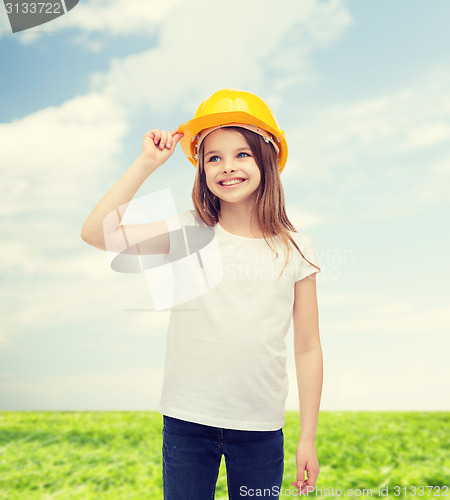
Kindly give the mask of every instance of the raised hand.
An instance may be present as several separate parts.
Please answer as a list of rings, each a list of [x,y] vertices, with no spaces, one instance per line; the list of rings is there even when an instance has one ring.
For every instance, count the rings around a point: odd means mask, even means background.
[[[150,161],[158,167],[162,165],[173,153],[177,144],[184,134],[179,134],[176,128],[171,132],[164,130],[156,129],[152,129],[145,134],[143,140],[141,158]]]

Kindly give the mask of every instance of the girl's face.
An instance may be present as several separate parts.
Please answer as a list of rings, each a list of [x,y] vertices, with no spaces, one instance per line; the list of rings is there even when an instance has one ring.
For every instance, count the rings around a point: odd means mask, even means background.
[[[211,192],[224,201],[234,203],[244,201],[250,201],[252,197],[256,198],[256,192],[260,183],[261,176],[259,168],[245,139],[239,132],[223,128],[211,132],[204,140],[204,167],[207,185]],[[221,185],[222,181],[236,179],[245,180],[228,186]]]

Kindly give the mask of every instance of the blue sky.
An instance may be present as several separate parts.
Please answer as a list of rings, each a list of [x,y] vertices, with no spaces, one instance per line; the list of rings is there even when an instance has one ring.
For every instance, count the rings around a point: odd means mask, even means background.
[[[144,276],[112,272],[105,254],[80,240],[81,227],[95,204],[139,155],[143,134],[153,128],[172,129],[192,117],[199,103],[218,88],[233,87],[256,93],[270,104],[289,141],[289,160],[282,174],[289,216],[297,229],[313,238],[322,270],[317,279],[324,367],[323,410],[449,410],[447,357],[450,327],[447,256],[450,250],[447,219],[450,172],[450,126],[449,3],[442,0],[429,4],[417,1],[279,1],[217,2],[174,0],[163,2],[114,0],[82,2],[65,16],[31,30],[12,35],[4,8],[0,5],[0,166],[2,201],[0,365],[0,410],[149,410],[157,407],[162,381],[168,313],[154,312]],[[140,189],[135,198],[170,187],[179,213],[190,208],[194,169],[179,149]],[[298,409],[291,330],[288,335],[290,390],[286,409]]]

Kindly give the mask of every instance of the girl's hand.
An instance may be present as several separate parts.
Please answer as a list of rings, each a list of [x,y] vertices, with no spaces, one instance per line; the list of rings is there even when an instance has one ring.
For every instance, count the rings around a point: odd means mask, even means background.
[[[153,163],[157,167],[161,166],[173,153],[177,144],[184,134],[179,134],[176,128],[172,132],[158,129],[152,129],[144,135],[142,147],[142,152],[140,156],[142,158]]]
[[[298,444],[296,455],[297,474],[296,481],[290,483],[300,489],[300,495],[313,492],[319,472],[319,465],[315,448],[314,442],[300,440]],[[305,475],[305,470],[307,473],[307,479],[304,479]]]

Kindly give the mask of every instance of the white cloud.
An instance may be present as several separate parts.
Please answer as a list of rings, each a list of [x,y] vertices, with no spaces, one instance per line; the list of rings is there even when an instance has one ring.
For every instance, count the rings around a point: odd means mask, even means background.
[[[4,309],[1,318],[3,337],[5,345],[14,346],[16,334],[25,334],[42,329],[51,330],[74,324],[87,325],[93,320],[108,321],[112,316],[116,317],[114,328],[120,331],[126,331],[130,337],[159,335],[166,330],[169,315],[168,311],[158,312],[152,311],[153,305],[149,289],[143,276],[139,274],[130,276],[115,274],[109,269],[103,255],[79,259],[75,262],[76,268],[70,268],[71,261],[64,267],[65,255],[59,252],[54,264],[56,268],[61,267],[61,274],[57,277],[50,277],[45,275],[57,272],[52,268],[52,259],[42,260],[41,274],[34,273],[34,280],[29,279],[24,282],[23,277],[19,274],[16,281],[4,281],[0,295]],[[91,266],[82,267],[90,262]]]
[[[299,232],[301,233],[311,228],[321,224],[325,221],[325,217],[319,214],[313,213],[306,210],[302,210],[296,205],[291,206],[286,205],[286,211],[288,215],[289,219]]]
[[[412,360],[396,353],[388,361],[382,358],[376,363],[376,354],[369,358],[366,352],[348,354],[348,349],[340,351],[329,349],[325,339],[322,343],[324,359],[324,374],[321,404],[321,411],[389,411],[449,410],[447,381],[449,374],[445,361],[445,355],[442,350],[437,352],[425,349],[427,355],[425,359],[419,354]],[[286,402],[286,410],[299,411],[299,400],[296,369],[293,354],[289,352],[287,368],[289,383],[289,390]],[[429,364],[429,359],[437,360],[432,368]],[[344,338],[340,343],[345,344]],[[416,349],[420,353],[420,346]]]
[[[12,33],[11,29],[11,25],[10,25],[6,10],[2,9],[0,15],[0,37],[5,34],[8,34],[8,36],[14,36]]]
[[[449,310],[447,305],[421,310],[414,309],[414,312],[390,310],[382,313],[375,311],[370,312],[365,319],[361,319],[361,316],[355,317],[347,316],[344,323],[336,321],[332,328],[335,333],[341,333],[364,332],[364,334],[370,334],[371,332],[388,331],[395,331],[396,333],[425,332],[448,332],[450,328],[450,323]]]
[[[59,29],[78,28],[85,32],[100,32],[104,34],[119,35],[142,35],[149,34],[154,26],[162,22],[176,6],[184,0],[166,0],[162,2],[155,0],[135,0],[131,2],[124,0],[91,0],[87,2],[80,2],[60,24]]]
[[[298,144],[303,158],[301,163],[311,166],[305,174],[310,180],[313,172],[315,180],[321,177],[335,179],[341,176],[343,169],[357,168],[362,171],[368,170],[371,175],[372,163],[369,167],[360,160],[366,156],[378,158],[399,153],[412,152],[444,143],[450,139],[449,111],[450,101],[447,81],[443,79],[440,88],[436,89],[435,75],[431,73],[426,81],[416,82],[415,90],[402,91],[360,102],[336,105],[319,109],[316,117],[312,117],[308,123],[290,134],[290,142]],[[391,164],[379,166],[384,170],[389,170]]]
[[[166,0],[162,2],[155,0],[135,0],[131,2],[124,0],[90,0],[84,2],[80,2],[66,14],[49,22],[25,31],[17,33],[13,36],[26,45],[37,41],[48,32],[55,32],[73,29],[79,29],[75,36],[77,41],[88,46],[92,41],[90,35],[97,33],[104,35],[118,36],[135,35],[153,35],[157,27],[170,13],[178,5],[184,0]],[[11,30],[6,13],[4,17],[0,17],[0,30],[7,32]]]
[[[245,60],[245,65],[241,65],[244,53],[267,58],[263,65],[275,70],[286,69],[291,77],[282,76],[276,84],[278,88],[289,80],[291,85],[300,79],[307,79],[309,66],[307,59],[313,47],[322,48],[338,38],[352,21],[344,0],[304,0],[300,2],[293,0],[281,0],[277,3],[275,16],[273,2],[266,0],[220,0],[213,2],[202,0],[168,0],[161,2],[154,0],[136,0],[131,3],[126,0],[90,0],[79,4],[65,15],[45,24],[14,35],[24,44],[36,43],[47,31],[54,32],[72,30],[75,42],[81,44],[91,51],[101,51],[106,41],[96,38],[96,34],[116,36],[154,36],[161,29],[161,45],[162,59],[157,56],[148,62],[160,64],[149,68],[153,75],[156,70],[160,77],[162,68],[166,71],[171,60],[179,69],[178,84],[188,75],[195,73],[204,80],[212,77],[203,73],[205,62],[207,67],[212,63],[212,72],[235,63],[235,72],[244,73],[255,70],[251,66],[252,56]],[[5,18],[4,22],[6,31],[10,28]],[[215,77],[223,80],[223,73]]]
[[[327,4],[313,0],[300,3],[286,0],[277,4],[277,15],[273,16],[273,3],[254,0],[243,2],[221,0],[216,2],[198,0],[182,3],[161,23],[158,47],[113,62],[108,73],[92,75],[92,85],[94,89],[105,93],[113,99],[135,110],[147,107],[154,112],[165,112],[181,108],[191,114],[204,98],[219,88],[232,87],[247,89],[257,93],[263,90],[266,81],[271,81],[275,87],[297,84],[299,78],[309,78],[310,54],[316,47],[335,41],[343,32],[349,23],[350,16],[340,1],[332,1],[333,9],[328,9]],[[286,40],[296,36],[300,37],[300,43],[287,45]],[[259,22],[252,22],[257,11]],[[327,23],[325,31],[321,23]],[[270,72],[271,78],[265,78]]]
[[[448,378],[448,372],[443,365],[435,367],[431,370],[427,368],[426,363],[413,363],[399,359],[395,363],[375,369],[341,364],[334,366],[329,366],[324,380],[321,402],[321,409],[331,411],[449,411],[448,395],[448,389],[444,381]]]
[[[438,175],[444,175],[448,177],[450,176],[450,153],[448,156],[437,161],[431,163],[430,166],[430,171],[435,173]],[[450,115],[450,110],[449,113]]]
[[[422,124],[416,124],[414,127],[407,131],[403,140],[399,142],[399,149],[406,151],[410,151],[430,147],[438,144],[442,142],[450,140],[450,124],[442,119],[438,122],[430,122]],[[450,114],[445,117],[449,120]]]
[[[93,288],[79,279],[84,275],[95,280],[101,273],[95,256],[80,256],[75,245],[86,246],[80,236],[82,224],[89,213],[84,213],[89,199],[94,199],[105,192],[105,184],[112,185],[116,178],[117,156],[121,150],[121,141],[127,129],[125,115],[117,105],[104,96],[93,93],[86,96],[75,97],[59,107],[46,108],[10,123],[0,124],[0,155],[2,162],[0,173],[0,194],[3,201],[2,242],[0,253],[3,281],[15,284],[2,290],[4,304],[9,304],[2,318],[9,343],[13,331],[18,327],[31,329],[70,322],[77,303],[82,300],[87,288],[93,293]],[[88,318],[88,312],[95,316],[95,307],[82,307],[78,316]],[[110,272],[105,258],[101,262],[101,272]],[[76,219],[83,205],[83,218]]]
[[[114,172],[116,158],[121,150],[121,141],[128,127],[129,113],[140,112],[146,105],[151,111],[164,112],[182,107],[190,113],[207,94],[223,86],[250,87],[253,91],[263,87],[264,73],[277,61],[287,34],[308,33],[308,39],[298,45],[300,64],[310,65],[306,60],[316,41],[319,45],[336,39],[344,29],[350,16],[340,1],[333,0],[328,4],[314,0],[302,2],[284,1],[284,8],[278,7],[278,15],[274,18],[272,4],[254,0],[239,4],[239,17],[230,2],[221,1],[213,4],[204,0],[183,3],[175,0],[163,4],[155,2],[136,2],[131,6],[123,0],[104,2],[91,2],[78,6],[66,15],[52,22],[52,30],[59,30],[77,26],[85,33],[100,31],[116,34],[146,31],[151,23],[161,23],[157,48],[119,60],[113,58],[109,72],[92,76],[94,90],[90,94],[73,98],[59,107],[46,108],[23,118],[0,126],[0,143],[2,194],[8,215],[31,213],[37,209],[53,211],[55,220],[61,218],[61,211],[75,210],[88,193],[103,189],[107,172]],[[18,249],[11,243],[4,251],[14,255]],[[258,22],[249,22],[258,11]],[[29,35],[34,36],[39,33],[39,27]],[[111,173],[111,184],[115,179]],[[327,23],[324,30],[321,23]]]
[[[422,204],[439,204],[447,205],[449,200],[448,193],[448,187],[450,184],[450,153],[441,158],[428,164],[428,171],[431,173],[425,177],[415,191],[417,201]]]
[[[1,195],[4,205],[3,213],[8,215],[31,214],[36,211],[49,210],[53,211],[56,219],[61,219],[61,212],[77,208],[84,194],[97,190],[100,178],[105,183],[105,177],[112,179],[112,171],[115,164],[115,157],[121,150],[121,141],[128,127],[123,111],[118,105],[103,95],[92,93],[85,96],[75,97],[58,107],[49,107],[12,122],[0,125],[0,156],[2,160],[2,168],[0,172]]]
[[[318,299],[320,308],[329,313],[333,319],[330,324],[322,317],[322,325],[327,335],[329,331],[333,334],[355,334],[353,333],[372,335],[378,332],[394,332],[400,335],[417,332],[446,332],[450,330],[450,318],[447,305],[434,304],[430,306],[423,304],[423,300],[419,295],[417,303],[412,300],[408,301],[407,297],[403,300],[399,299],[398,295],[391,295],[387,291],[383,294],[369,293],[350,294],[346,293],[323,293],[318,289]],[[322,265],[322,270],[326,272],[329,262],[319,253],[319,258]],[[318,281],[324,279],[318,274]],[[337,316],[333,316],[333,311],[338,312]]]
[[[417,296],[417,304],[388,294],[364,293],[355,294],[341,293],[326,294],[319,289],[318,297],[321,314],[320,326],[322,347],[324,358],[324,381],[320,409],[333,411],[388,410],[449,410],[448,390],[449,370],[446,358],[450,343],[447,333],[450,326],[447,306],[424,306],[423,297]],[[287,334],[289,390],[286,406],[288,410],[298,410],[298,394],[293,349],[293,325]]]
[[[418,78],[403,89],[365,100],[319,108],[306,122],[303,126],[289,133],[290,152],[289,165],[282,174],[284,179],[300,182],[306,191],[307,186],[321,183],[326,196],[322,196],[320,192],[314,194],[316,204],[322,203],[327,219],[332,219],[334,207],[342,206],[342,198],[358,210],[354,217],[366,220],[416,213],[426,204],[447,203],[448,194],[444,187],[448,184],[448,162],[450,138],[450,71],[446,68],[439,68]],[[441,158],[431,160],[437,151],[441,151]]]
[[[156,408],[159,401],[163,378],[163,372],[161,368],[156,367],[141,369],[137,368],[112,373],[60,374],[49,377],[43,376],[33,380],[16,380],[9,374],[0,374],[0,391],[2,395],[2,409],[9,410],[38,410],[55,411],[60,410],[83,411],[87,410],[108,411],[146,411]]]

